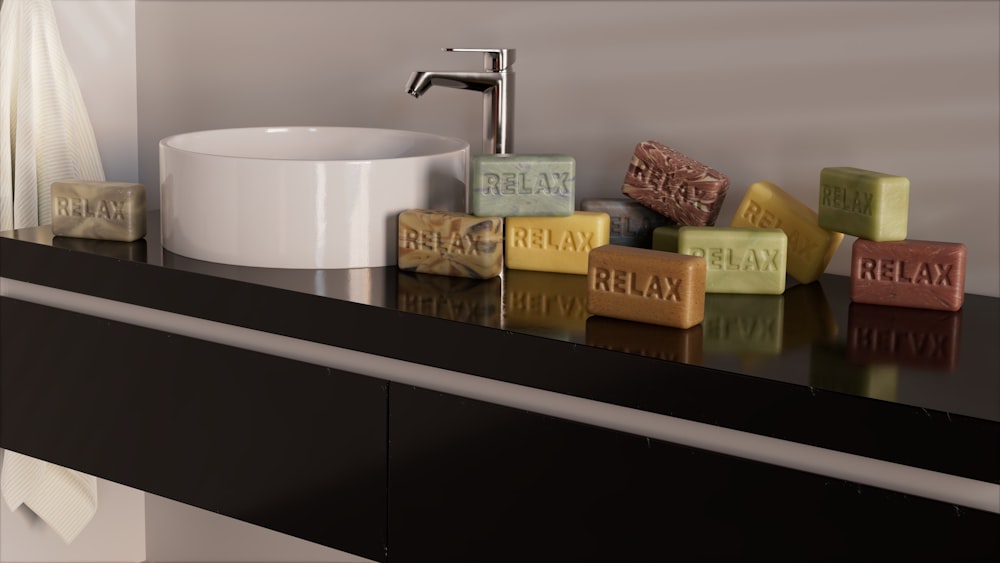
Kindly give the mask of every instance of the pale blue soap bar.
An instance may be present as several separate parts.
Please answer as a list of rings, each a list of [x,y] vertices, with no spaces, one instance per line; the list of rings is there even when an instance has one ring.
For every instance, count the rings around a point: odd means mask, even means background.
[[[880,242],[906,240],[907,234],[909,195],[909,180],[904,177],[850,167],[830,167],[821,169],[818,220],[820,228],[855,236],[862,239]]]
[[[580,201],[580,209],[584,211],[601,212],[608,213],[610,218],[610,244],[643,248],[651,248],[654,229],[663,226],[676,224],[672,220],[630,198],[587,198]]]
[[[575,158],[565,155],[479,155],[471,159],[469,197],[471,214],[479,216],[504,217],[571,216],[575,209]]]

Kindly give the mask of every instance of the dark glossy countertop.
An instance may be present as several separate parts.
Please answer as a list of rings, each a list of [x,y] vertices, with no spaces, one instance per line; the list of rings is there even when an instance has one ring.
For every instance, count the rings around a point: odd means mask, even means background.
[[[847,277],[827,275],[813,284],[790,285],[782,296],[707,295],[705,322],[686,331],[587,315],[585,276],[506,270],[501,278],[483,281],[399,272],[395,267],[346,270],[285,270],[229,266],[190,259],[164,250],[159,243],[159,214],[153,211],[145,240],[123,243],[53,237],[49,226],[0,233],[0,271],[3,277],[390,357],[528,386],[997,483],[1000,475],[1000,299],[967,294],[963,310],[953,313],[851,304]]]

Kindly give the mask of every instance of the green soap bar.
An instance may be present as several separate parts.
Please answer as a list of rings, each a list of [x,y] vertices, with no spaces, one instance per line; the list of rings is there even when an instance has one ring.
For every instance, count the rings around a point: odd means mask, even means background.
[[[571,216],[575,209],[575,158],[565,155],[480,155],[472,158],[470,169],[470,213],[479,216],[506,217],[541,216]]]
[[[906,240],[909,197],[909,179],[902,177],[849,167],[828,167],[821,170],[818,216],[819,225],[823,228],[877,242]]]
[[[769,229],[726,227],[704,227],[687,226],[679,228],[678,253],[704,257],[707,264],[706,293],[782,294],[785,290],[787,254],[787,235],[780,229]]]
[[[671,225],[654,228],[652,236],[652,249],[669,252],[678,252],[678,239],[681,226],[677,225]]]

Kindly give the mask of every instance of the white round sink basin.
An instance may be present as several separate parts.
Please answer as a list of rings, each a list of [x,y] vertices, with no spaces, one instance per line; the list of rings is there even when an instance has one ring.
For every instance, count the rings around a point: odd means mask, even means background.
[[[273,268],[334,269],[387,266],[397,264],[397,215],[407,209],[431,209],[465,211],[468,176],[469,143],[464,140],[417,132],[382,129],[335,127],[277,127],[212,130],[180,134],[162,139],[159,145],[162,245],[170,251],[190,258],[234,265]]]

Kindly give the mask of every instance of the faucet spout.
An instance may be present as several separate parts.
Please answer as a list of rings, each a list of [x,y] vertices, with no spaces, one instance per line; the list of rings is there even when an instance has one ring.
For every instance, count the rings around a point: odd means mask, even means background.
[[[459,89],[466,89],[485,92],[499,84],[502,79],[499,72],[453,72],[431,71],[417,71],[412,74],[407,84],[407,93],[417,98],[423,95],[433,86],[445,87]]]
[[[434,86],[477,91],[483,93],[484,115],[484,133],[483,152],[487,154],[505,154],[513,151],[513,112],[514,72],[510,67],[514,59],[514,49],[445,49],[449,51],[472,51],[484,53],[485,71],[417,71],[412,73],[406,85],[406,92],[418,99]]]

